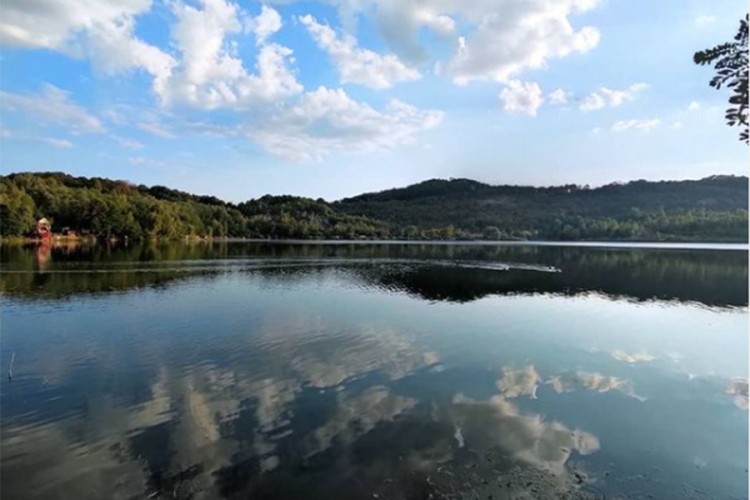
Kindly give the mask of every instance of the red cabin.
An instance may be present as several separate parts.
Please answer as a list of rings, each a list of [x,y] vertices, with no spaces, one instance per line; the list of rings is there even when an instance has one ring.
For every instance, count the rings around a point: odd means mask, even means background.
[[[50,240],[52,236],[52,232],[51,225],[47,219],[43,217],[37,221],[35,229],[37,238],[44,240]]]

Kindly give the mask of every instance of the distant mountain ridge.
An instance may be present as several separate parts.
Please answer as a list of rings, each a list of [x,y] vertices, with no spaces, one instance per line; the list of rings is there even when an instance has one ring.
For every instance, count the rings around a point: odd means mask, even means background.
[[[655,181],[637,180],[624,183],[613,183],[595,188],[572,184],[547,187],[540,187],[517,185],[492,185],[465,178],[431,179],[404,187],[362,194],[340,200],[339,203],[351,203],[365,201],[386,201],[399,200],[403,201],[431,197],[478,197],[568,194],[574,193],[592,196],[597,194],[616,195],[628,195],[639,194],[646,195],[669,192],[675,189],[685,188],[690,192],[709,197],[718,195],[723,198],[728,194],[732,197],[731,203],[725,207],[740,208],[747,208],[748,176],[715,175],[698,180],[666,181]]]
[[[637,181],[611,184],[596,188],[573,185],[539,187],[504,185],[494,186],[468,179],[433,179],[405,187],[360,195],[335,202],[333,207],[344,212],[379,219],[396,226],[420,229],[450,226],[464,231],[502,237],[569,239],[611,238],[616,239],[700,239],[705,236],[747,241],[748,178],[744,176],[712,176],[698,180],[672,181]]]
[[[4,237],[23,235],[32,227],[36,217],[45,216],[56,226],[105,238],[178,238],[186,236],[207,237],[289,238],[491,239],[706,241],[746,242],[748,237],[748,177],[715,176],[689,181],[637,181],[611,184],[593,189],[575,185],[540,187],[500,185],[495,186],[468,179],[433,179],[409,186],[360,195],[333,202],[293,196],[266,196],[240,203],[229,203],[212,196],[199,196],[161,186],[149,187],[111,179],[77,177],[55,173],[18,173],[0,177],[0,232]]]

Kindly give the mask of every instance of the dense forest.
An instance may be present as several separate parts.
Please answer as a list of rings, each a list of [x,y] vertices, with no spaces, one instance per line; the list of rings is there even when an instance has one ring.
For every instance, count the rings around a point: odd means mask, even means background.
[[[198,196],[160,186],[149,187],[110,179],[74,177],[63,173],[20,173],[0,177],[0,234],[4,237],[29,235],[38,217],[48,217],[57,233],[65,231],[102,238],[173,239],[184,237],[315,238],[491,239],[706,241],[748,241],[748,181],[747,177],[716,176],[696,181],[631,182],[594,188],[571,185],[555,187],[493,186],[466,179],[431,180],[404,188],[370,193],[332,203],[294,196],[265,196],[234,205],[212,196]]]
[[[695,181],[676,181],[616,183],[593,189],[587,186],[567,185],[557,187],[493,186],[466,179],[430,180],[404,188],[360,195],[334,203],[333,207],[342,212],[374,218],[389,223],[392,235],[406,238],[425,237],[461,237],[481,235],[484,239],[606,240],[692,241],[748,241],[748,177],[715,176]]]
[[[211,196],[198,196],[160,186],[148,187],[115,180],[75,177],[60,173],[22,173],[0,177],[0,234],[7,237],[27,234],[33,227],[38,217],[47,217],[52,223],[54,232],[58,232],[68,229],[80,234],[89,234],[101,238],[125,238],[138,240],[149,238],[173,239],[188,236],[202,237],[325,238],[386,237],[388,232],[385,224],[361,217],[336,212],[325,201],[287,196],[267,196],[238,204],[227,203]]]

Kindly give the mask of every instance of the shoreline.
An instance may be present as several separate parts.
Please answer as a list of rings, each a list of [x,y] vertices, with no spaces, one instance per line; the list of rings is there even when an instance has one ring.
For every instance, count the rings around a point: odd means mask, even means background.
[[[230,239],[223,240],[229,242],[240,242],[325,245],[352,244],[418,245],[455,246],[528,246],[570,247],[615,248],[707,249],[750,250],[750,242],[714,242],[692,241],[674,241],[666,242],[616,240],[618,241],[565,241],[543,240],[337,240],[269,239]]]
[[[185,237],[177,239],[156,239],[134,240],[123,239],[101,240],[90,237],[57,237],[48,242],[49,247],[104,245],[123,245],[147,243],[164,244],[174,243],[189,244],[224,243],[248,243],[302,245],[425,245],[440,246],[527,246],[550,247],[607,248],[623,248],[694,250],[750,250],[750,242],[722,241],[639,241],[632,240],[594,241],[581,240],[573,241],[539,240],[413,240],[391,239],[297,239],[243,238],[223,237],[215,238]],[[20,237],[0,238],[0,246],[20,246],[41,245],[45,242],[39,239]]]

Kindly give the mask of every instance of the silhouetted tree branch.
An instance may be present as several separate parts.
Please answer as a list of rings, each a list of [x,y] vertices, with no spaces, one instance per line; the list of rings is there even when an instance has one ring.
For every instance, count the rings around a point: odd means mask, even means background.
[[[748,144],[748,16],[740,22],[740,28],[734,38],[734,42],[726,43],[694,53],[694,62],[699,65],[713,64],[718,74],[709,82],[712,87],[719,89],[724,85],[732,89],[732,94],[729,99],[731,107],[727,109],[725,115],[728,125],[741,127],[740,139]]]

